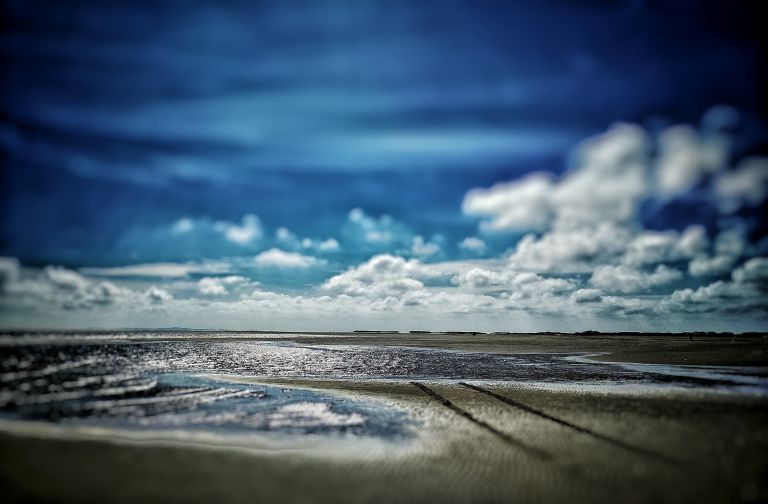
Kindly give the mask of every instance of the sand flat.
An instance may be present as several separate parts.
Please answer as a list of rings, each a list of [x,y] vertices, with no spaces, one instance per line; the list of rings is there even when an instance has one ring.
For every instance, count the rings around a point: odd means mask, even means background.
[[[324,401],[357,402],[404,412],[409,420],[405,435],[377,437],[340,432],[325,434],[258,433],[218,434],[203,441],[183,430],[142,436],[112,426],[95,436],[58,424],[56,433],[22,428],[12,421],[0,424],[0,472],[7,501],[110,502],[148,501],[223,502],[279,501],[284,502],[425,502],[571,501],[581,499],[599,502],[748,502],[763,499],[766,491],[762,477],[768,464],[768,402],[757,386],[745,392],[735,384],[703,380],[677,383],[677,377],[657,377],[629,386],[600,379],[604,366],[591,382],[572,381],[567,374],[548,382],[422,376],[358,379],[213,373],[205,375],[218,382],[317,393]],[[325,335],[285,337],[311,358],[324,355],[335,367],[348,353],[362,348],[409,347],[421,336],[394,337],[381,346],[382,335],[351,335],[341,338]],[[715,338],[698,347],[706,357],[696,356],[698,342],[675,336],[668,348],[688,345],[690,357],[711,365],[713,353],[732,367],[737,360],[755,372],[754,358],[742,356],[765,349],[764,338]],[[496,354],[537,353],[531,336],[513,340],[491,334],[471,345],[479,335],[444,335],[444,348],[460,359],[465,352]],[[592,351],[618,362],[608,348],[626,346],[605,338],[555,338],[539,342],[538,353],[585,355]],[[643,340],[640,364],[669,364],[667,357],[654,358]],[[558,361],[520,360],[519,365],[547,367]],[[435,337],[414,348],[438,348],[439,338]],[[403,358],[401,353],[373,353],[373,357]],[[333,356],[317,353],[326,346]]]

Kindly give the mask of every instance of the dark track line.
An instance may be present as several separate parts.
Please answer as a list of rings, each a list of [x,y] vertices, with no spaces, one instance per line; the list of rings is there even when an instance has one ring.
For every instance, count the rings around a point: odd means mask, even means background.
[[[459,382],[459,385],[484,394],[494,398],[510,406],[518,408],[571,429],[590,436],[594,438],[634,453],[668,463],[678,463],[675,459],[648,449],[636,446],[626,442],[572,423],[568,421],[551,415],[520,402],[481,387],[463,382]]]
[[[529,446],[492,426],[486,422],[476,417],[468,411],[462,408],[425,385],[417,382],[411,382],[411,384],[423,392],[428,396],[465,418],[491,433],[505,442],[523,450],[534,456],[543,460],[549,460],[553,458],[549,453],[534,447]]]

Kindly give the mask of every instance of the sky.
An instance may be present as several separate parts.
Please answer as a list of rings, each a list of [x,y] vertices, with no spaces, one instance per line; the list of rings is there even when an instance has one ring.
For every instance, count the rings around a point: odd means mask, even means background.
[[[185,2],[180,0],[43,2],[3,0],[2,4],[0,126],[0,328],[86,328],[177,327],[268,330],[673,331],[768,331],[768,128],[760,16],[751,2],[627,1],[456,2],[450,1]]]

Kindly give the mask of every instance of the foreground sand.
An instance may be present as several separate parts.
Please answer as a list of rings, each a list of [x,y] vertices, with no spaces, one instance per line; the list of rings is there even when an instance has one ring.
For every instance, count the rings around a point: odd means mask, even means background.
[[[195,440],[74,431],[44,426],[5,425],[0,438],[0,481],[4,502],[29,501],[116,502],[178,501],[207,502],[353,502],[382,501],[413,502],[589,501],[612,502],[748,502],[768,499],[764,476],[768,473],[768,409],[765,396],[709,392],[585,389],[575,386],[532,386],[471,383],[482,391],[458,383],[334,381],[219,376],[223,379],[317,388],[384,402],[408,411],[414,421],[413,438],[390,441],[361,441],[354,438],[274,440],[259,439]],[[623,353],[603,356],[609,360],[673,361],[757,365],[764,357],[764,339],[709,339],[693,346],[685,337],[659,345],[665,352],[654,351],[652,342],[641,340]],[[608,347],[627,348],[627,343],[609,339],[557,340],[550,344],[521,339],[516,347],[508,338],[485,336],[436,337],[399,336],[397,345],[420,344],[475,351],[567,351],[608,351]],[[387,337],[350,335],[345,344],[381,344]],[[339,343],[337,337],[313,337],[312,344]]]

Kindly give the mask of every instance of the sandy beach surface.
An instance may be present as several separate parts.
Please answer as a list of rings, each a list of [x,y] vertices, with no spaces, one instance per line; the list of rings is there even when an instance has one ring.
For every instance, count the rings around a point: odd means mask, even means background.
[[[676,335],[358,334],[212,333],[214,332],[10,333],[0,335],[3,364],[0,427],[0,482],[4,502],[572,502],[757,502],[768,498],[768,338],[763,335]]]

